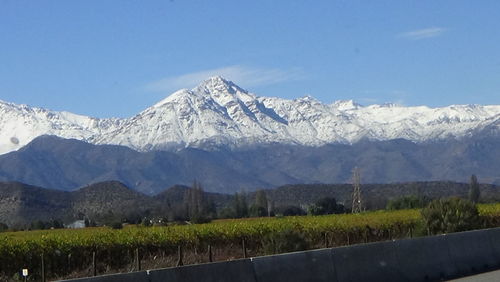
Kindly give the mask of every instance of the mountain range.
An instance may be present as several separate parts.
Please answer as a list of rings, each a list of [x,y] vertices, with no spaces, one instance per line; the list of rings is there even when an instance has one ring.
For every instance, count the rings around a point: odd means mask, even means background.
[[[347,183],[351,181],[352,169],[357,166],[361,169],[362,183],[390,183],[410,181],[434,181],[443,180],[467,182],[471,174],[476,174],[482,183],[500,183],[500,106],[457,105],[440,108],[398,106],[393,104],[362,106],[350,101],[339,101],[326,105],[309,96],[293,100],[257,96],[220,77],[212,77],[191,90],[180,90],[133,117],[125,119],[100,119],[4,102],[0,102],[0,181],[18,181],[32,185],[70,191],[93,183],[115,180],[142,193],[152,195],[176,184],[191,185],[194,180],[201,182],[206,191],[226,193],[276,187],[289,184]]]
[[[417,107],[406,107],[393,104],[362,106],[352,101],[337,101],[331,104],[325,104],[309,96],[293,100],[257,96],[220,77],[212,77],[193,89],[181,89],[129,119],[101,119],[4,102],[0,102],[0,154],[16,150],[42,135],[50,135],[81,140],[94,144],[122,145],[138,151],[169,150],[189,147],[209,150],[222,146],[231,148],[259,144],[277,144],[316,146],[335,143],[352,144],[364,139],[381,141],[401,138],[415,142],[422,142],[473,136],[481,133],[498,134],[500,130],[500,106],[456,105],[441,108]]]
[[[445,140],[438,142],[416,143],[402,139],[383,141],[361,141],[352,145],[332,144],[315,147],[275,144],[232,149],[204,150],[196,148],[186,148],[175,152],[161,151],[139,152],[124,146],[112,145],[96,145],[73,139],[64,139],[53,136],[40,136],[20,150],[0,155],[0,181],[18,181],[32,185],[70,191],[74,190],[89,184],[112,180],[120,181],[129,187],[143,193],[154,195],[175,184],[191,185],[195,179],[201,183],[205,190],[211,192],[230,193],[276,187],[288,184],[351,183],[352,169],[356,166],[360,168],[362,183],[390,183],[412,181],[428,181],[449,180],[468,183],[471,174],[476,174],[482,183],[500,183],[500,138],[484,137]]]

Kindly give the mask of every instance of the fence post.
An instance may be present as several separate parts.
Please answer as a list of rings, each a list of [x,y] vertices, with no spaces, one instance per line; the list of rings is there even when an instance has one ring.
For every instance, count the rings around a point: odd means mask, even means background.
[[[139,255],[139,248],[136,248],[135,253],[136,267],[137,271],[140,271],[141,269],[141,263]]]
[[[71,268],[71,254],[72,253],[68,254],[67,259],[67,272],[70,273],[72,269]]]
[[[208,252],[209,258],[209,262],[213,262],[212,247],[211,245],[208,245]]]
[[[93,251],[92,256],[92,264],[93,276],[97,276],[96,261],[96,253],[97,252]]]
[[[324,247],[327,248],[328,248],[328,244],[329,245],[327,233],[325,231],[324,236]]]
[[[41,257],[41,276],[42,282],[45,282],[46,281],[45,270],[44,255],[42,252]]]
[[[242,241],[243,257],[246,258],[247,258],[247,252],[245,239],[243,237]]]
[[[182,247],[180,244],[178,247],[178,257],[177,266],[182,266],[183,264],[183,254]]]

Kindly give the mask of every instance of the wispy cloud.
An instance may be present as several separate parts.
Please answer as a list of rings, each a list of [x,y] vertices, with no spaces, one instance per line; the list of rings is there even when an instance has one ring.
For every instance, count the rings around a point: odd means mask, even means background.
[[[261,68],[236,65],[205,70],[195,72],[181,75],[168,77],[151,82],[145,86],[146,90],[156,92],[172,91],[182,88],[190,88],[194,87],[207,78],[214,76],[221,76],[236,83],[243,87],[250,87],[274,84],[287,81],[291,81],[303,79],[305,77],[305,73],[299,68],[286,69],[270,68]]]
[[[438,27],[432,27],[430,28],[422,29],[418,30],[410,31],[398,34],[398,36],[397,37],[406,39],[411,40],[420,40],[430,38],[437,37],[441,35],[448,30],[446,28]]]

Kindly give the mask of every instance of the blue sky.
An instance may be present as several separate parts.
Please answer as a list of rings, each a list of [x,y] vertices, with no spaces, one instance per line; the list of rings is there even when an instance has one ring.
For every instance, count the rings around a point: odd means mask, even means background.
[[[258,1],[197,1],[193,0],[157,1],[108,0],[104,1],[50,1],[0,0],[0,100],[100,117],[127,117],[135,114],[180,88],[190,88],[206,77],[220,74],[258,95],[291,98],[311,95],[326,103],[342,99],[352,99],[364,105],[389,102],[411,105],[443,106],[453,104],[500,104],[500,1],[463,1],[459,0],[439,1],[335,1]]]

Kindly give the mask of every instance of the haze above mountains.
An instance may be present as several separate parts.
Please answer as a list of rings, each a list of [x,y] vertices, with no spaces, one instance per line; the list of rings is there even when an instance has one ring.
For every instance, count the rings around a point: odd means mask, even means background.
[[[207,191],[228,193],[298,183],[345,183],[350,181],[352,167],[361,167],[363,183],[382,183],[408,181],[450,180],[464,182],[474,172],[482,182],[500,183],[500,106],[456,105],[440,108],[381,105],[362,106],[350,101],[339,101],[326,105],[311,97],[292,100],[257,96],[220,77],[212,77],[191,90],[180,90],[133,117],[126,119],[98,119],[65,112],[57,112],[4,102],[0,103],[0,181],[19,181],[33,185],[71,191],[91,183],[115,179],[141,192],[154,194],[175,184],[190,184],[197,178]]]

